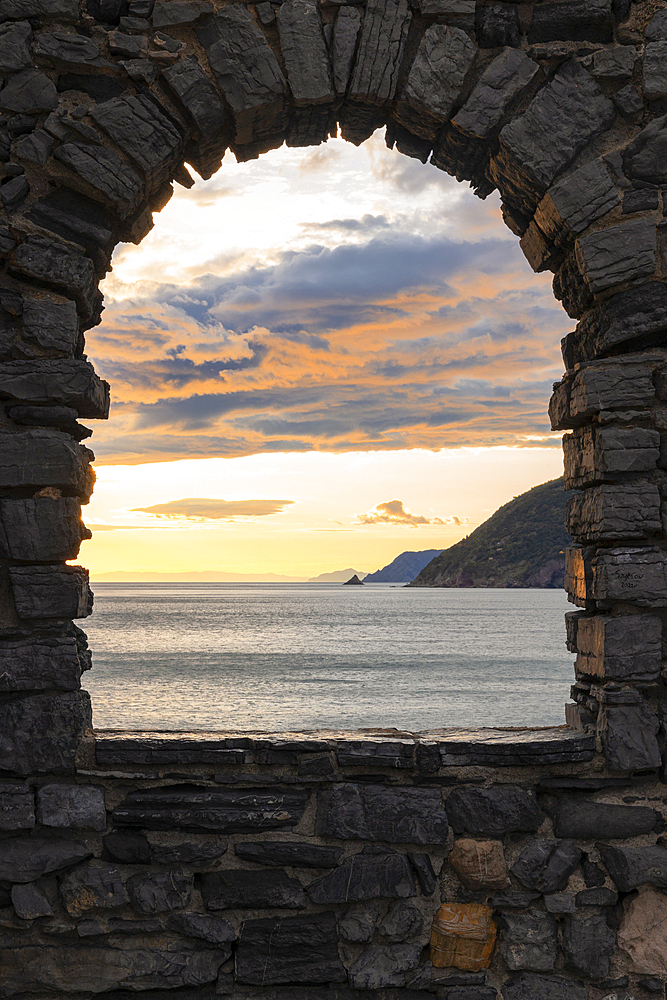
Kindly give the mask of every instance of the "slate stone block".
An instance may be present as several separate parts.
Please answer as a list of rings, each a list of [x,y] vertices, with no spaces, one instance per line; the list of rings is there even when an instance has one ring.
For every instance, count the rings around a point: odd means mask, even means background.
[[[615,906],[618,902],[618,893],[603,886],[596,888],[587,888],[576,893],[575,902],[577,907],[590,906],[600,907],[611,906]]]
[[[238,5],[228,5],[209,17],[203,18],[196,27],[197,35],[207,54],[212,71],[233,113],[235,129],[235,143],[239,146],[268,140],[280,134],[287,122],[284,101],[287,85],[274,54],[248,8]]]
[[[103,789],[93,786],[56,783],[41,786],[37,793],[37,818],[42,825],[50,827],[70,827],[81,829],[104,830],[106,826],[106,813]]]
[[[371,904],[367,906],[350,907],[343,910],[338,919],[338,932],[343,940],[355,943],[367,943],[372,939],[377,923],[380,911],[379,904]]]
[[[513,5],[496,3],[487,7],[477,6],[475,27],[478,45],[482,48],[510,47],[516,49],[520,47],[521,34],[517,7]]]
[[[390,947],[383,945],[371,945],[363,950],[351,964],[348,971],[351,986],[357,990],[373,990],[395,986],[404,986],[406,979],[406,973],[418,967],[421,950],[420,945],[403,945]]]
[[[634,45],[617,45],[610,48],[598,50],[584,60],[584,64],[595,78],[610,80],[618,80],[630,78],[633,74],[634,67],[638,56],[637,50]]]
[[[121,871],[114,865],[96,859],[78,867],[62,879],[60,885],[60,893],[68,913],[76,918],[92,908],[115,908],[128,903],[128,895],[124,885]]]
[[[220,860],[227,850],[227,841],[225,837],[204,837],[198,840],[183,841],[174,843],[157,843],[154,838],[151,847],[152,860],[157,864],[165,864],[169,865],[180,864],[196,865],[200,870]]]
[[[626,682],[656,680],[661,669],[662,622],[659,616],[640,614],[619,616],[599,615],[581,618],[578,623],[575,646],[573,650],[577,652],[576,670],[580,673],[608,680]]]
[[[18,403],[26,403],[42,405],[56,405],[72,407],[82,417],[106,419],[109,413],[109,383],[99,378],[91,364],[83,359],[56,360],[48,359],[34,359],[30,361],[11,361],[0,364],[0,398]],[[27,323],[29,337],[36,322],[43,329],[49,330],[46,314],[47,308],[51,313],[53,304],[42,301],[25,299],[24,304],[24,327]],[[72,302],[64,311],[71,317]]]
[[[285,983],[336,983],[346,981],[346,973],[338,954],[335,913],[324,912],[315,914],[244,921],[236,953],[236,978],[239,983],[264,986]]]
[[[318,829],[320,835],[342,839],[381,840],[393,843],[427,844],[444,843],[449,829],[439,789],[343,784],[320,793],[318,800]]]
[[[45,497],[36,499],[0,499],[0,554],[8,559],[21,562],[52,562],[76,559],[82,540],[90,538],[92,534],[81,521],[81,507],[78,500],[68,497],[57,499]]]
[[[381,936],[393,944],[407,941],[412,938],[417,938],[421,935],[424,925],[424,921],[421,913],[413,904],[400,900],[393,904],[379,925],[378,929]]]
[[[36,837],[24,837],[12,837],[0,841],[0,880],[12,884],[19,884],[33,882],[45,875],[70,868],[88,859],[92,852],[85,846],[74,841],[56,838]]]
[[[68,691],[79,690],[81,673],[90,667],[90,657],[85,646],[74,635],[48,634],[0,640],[0,688],[2,692],[58,689]]]
[[[361,901],[378,897],[391,898],[412,896],[417,892],[412,869],[405,855],[392,852],[384,852],[376,853],[376,849],[370,848],[348,858],[335,870],[310,884],[305,889],[313,902],[323,904]]]
[[[583,976],[599,979],[609,974],[610,964],[616,945],[616,936],[603,915],[598,913],[577,913],[566,916],[562,937],[562,944],[566,966]]]
[[[528,970],[538,972],[549,972],[554,970],[558,954],[558,934],[556,920],[550,914],[536,911],[523,914],[504,914],[500,923],[501,928],[499,946],[500,953],[509,971]]]
[[[11,900],[17,915],[22,919],[31,920],[46,916],[53,916],[55,912],[54,908],[57,904],[58,894],[58,887],[55,879],[44,879],[36,882],[14,885],[11,891]]]
[[[80,16],[78,3],[74,0],[5,0],[0,15],[0,21],[9,21],[35,17],[54,18],[65,21],[75,22]]]
[[[503,994],[504,1000],[587,1000],[587,992],[585,985],[557,976],[547,976],[526,972],[524,972],[503,984]]]
[[[48,76],[36,69],[25,69],[11,77],[0,93],[0,108],[10,112],[30,114],[40,114],[54,110],[59,102],[56,88]]]
[[[196,161],[193,165],[204,179],[208,179],[219,167],[227,145],[228,135],[226,115],[223,103],[216,89],[206,76],[196,59],[189,57],[182,57],[174,66],[164,69],[161,74],[180,104],[185,110],[197,129]]]
[[[32,30],[28,21],[20,21],[3,25],[0,29],[0,73],[5,74],[13,73],[33,67],[29,46],[32,38]]]
[[[339,766],[344,767],[358,766],[366,764],[376,767],[393,767],[407,769],[414,767],[414,741],[410,740],[349,740],[341,741],[336,744],[336,754]]]
[[[106,853],[112,860],[126,864],[151,864],[151,852],[149,842],[143,834],[133,832],[115,831],[104,837],[103,842]]]
[[[539,893],[524,892],[511,890],[507,890],[502,892],[497,893],[490,898],[490,905],[495,909],[526,909],[537,899],[539,899]]]
[[[242,908],[257,908],[268,907],[298,909],[305,907],[306,899],[301,883],[288,876],[286,872],[273,870],[265,871],[230,869],[202,875],[201,884],[202,896],[207,907],[212,910]]]
[[[408,0],[367,0],[362,29],[348,94],[350,100],[374,106],[381,106],[394,98],[398,81],[398,71],[401,64],[406,43],[411,16]]]
[[[165,27],[173,25],[179,25],[192,24],[202,16],[213,11],[213,4],[205,0],[156,0],[152,13],[152,21],[153,27]]]
[[[94,106],[90,113],[96,123],[127,155],[146,176],[151,190],[158,190],[169,178],[170,169],[175,165],[183,140],[177,128],[161,111],[156,101],[147,95],[142,94],[135,97],[117,98]]]
[[[660,453],[658,432],[647,428],[623,428],[608,426],[597,428],[583,428],[563,437],[565,472],[565,488],[570,489],[587,487],[604,480],[618,478],[619,474],[650,471],[656,468]]]
[[[667,41],[662,40],[648,43],[645,47],[642,63],[643,84],[645,96],[650,100],[664,98],[667,94]]]
[[[510,870],[513,875],[529,890],[545,893],[562,891],[566,888],[569,877],[575,869],[581,858],[582,851],[574,842],[566,840],[562,841],[539,839],[530,842],[523,850]]]
[[[569,368],[581,361],[587,361],[621,344],[627,344],[636,341],[644,345],[660,344],[667,313],[667,292],[661,282],[649,281],[615,294],[595,305],[580,321],[575,332],[563,340],[563,351]]]
[[[467,137],[478,139],[486,139],[496,132],[512,102],[526,89],[539,71],[539,65],[518,49],[506,48],[488,66],[473,89],[469,97],[453,119],[453,124],[457,130]],[[516,8],[510,7],[499,8],[497,5],[489,8],[479,8],[480,11],[506,11],[508,16],[516,18]]]
[[[538,5],[533,9],[533,16],[528,32],[528,40],[530,44],[559,40],[576,41],[589,41],[601,43],[612,43],[614,23],[611,0],[571,0],[567,3]]]
[[[449,117],[463,85],[464,80],[476,55],[476,47],[466,32],[454,26],[435,24],[426,29],[409,71],[397,105],[395,114],[398,121],[413,134],[434,141],[441,126]]]
[[[265,865],[281,866],[285,865],[297,867],[322,868],[330,868],[335,867],[342,856],[343,852],[340,848],[315,845],[304,842],[271,841],[257,842],[244,842],[235,843],[234,848],[236,855],[245,860]]]
[[[655,810],[639,806],[626,806],[578,800],[567,800],[559,806],[554,818],[554,835],[559,838],[591,840],[599,837],[619,839],[625,839],[649,833],[656,829],[661,815]]]
[[[624,484],[619,486],[603,485],[591,488],[582,493],[575,493],[567,499],[565,526],[569,534],[579,542],[588,543],[650,537],[662,532],[662,523],[660,513],[660,494],[657,486],[650,484]]]
[[[510,832],[535,832],[541,821],[541,814],[534,791],[514,786],[500,786],[489,788],[456,788],[446,799],[447,816],[456,834],[466,833],[496,837],[501,837]]]
[[[25,620],[57,618],[74,619],[86,617],[92,613],[93,596],[89,586],[89,575],[87,570],[80,566],[10,566],[9,572],[16,610],[19,617]]]
[[[659,846],[633,847],[598,845],[599,852],[604,863],[619,891],[627,893],[642,885],[651,885],[661,888],[667,888],[667,850]]]
[[[545,907],[548,913],[557,914],[564,914],[574,912],[576,907],[575,896],[571,893],[552,893],[544,896]]]
[[[33,47],[33,51],[38,60],[59,69],[68,69],[76,71],[84,67],[93,67],[97,69],[110,68],[111,64],[101,58],[99,44],[91,38],[80,35],[56,31],[51,33],[43,32],[38,35]]]
[[[220,946],[229,945],[229,954],[231,954],[231,943],[236,940],[236,933],[228,922],[224,918],[193,912],[171,913],[167,922],[169,927],[187,936],[193,937]]]
[[[114,821],[120,826],[142,827],[151,830],[174,830],[178,829],[210,831],[218,833],[253,832],[263,829],[276,829],[295,826],[303,815],[309,796],[306,791],[298,789],[283,790],[253,789],[212,789],[186,785],[136,790],[131,792],[113,814]]]
[[[361,12],[358,7],[342,6],[338,11],[334,27],[331,51],[332,74],[335,91],[338,96],[344,95],[347,89],[354,58],[359,30],[361,23]]]
[[[55,157],[69,167],[75,176],[71,183],[81,188],[84,194],[101,201],[105,205],[114,210],[124,219],[138,204],[142,193],[142,182],[138,174],[113,151],[103,146],[93,146],[88,143],[71,141],[60,144],[54,152]]]
[[[68,355],[72,354],[77,344],[79,335],[79,327],[75,304],[71,301],[59,299],[43,294],[24,298],[22,337],[39,345],[43,349]],[[75,366],[77,371],[82,371],[86,361]]]
[[[629,84],[615,92],[613,96],[613,101],[621,115],[625,117],[630,117],[643,111],[644,109],[644,104],[642,96],[633,84]]]
[[[535,214],[535,223],[549,240],[559,246],[572,236],[581,234],[594,222],[613,210],[620,202],[620,196],[603,161],[597,158],[572,172],[567,178],[553,185],[539,204]],[[585,371],[579,373],[580,382],[591,376]]]
[[[193,888],[193,876],[178,868],[173,868],[168,870],[134,875],[127,881],[127,892],[132,905],[138,912],[148,914],[164,912],[185,907],[189,904]]]
[[[488,986],[457,986],[446,988],[442,990],[438,990],[439,1000],[496,1000],[498,994],[494,987]]]
[[[46,285],[76,301],[80,313],[84,319],[92,324],[98,320],[101,308],[101,297],[92,261],[85,255],[71,251],[64,243],[36,236],[29,236],[11,252],[9,263],[9,269],[15,276]],[[2,103],[1,96],[7,88],[0,92],[0,104]]]
[[[430,858],[428,854],[420,854],[412,852],[408,852],[407,854],[416,876],[419,887],[423,895],[431,895],[435,890],[437,883],[437,878]]]
[[[576,244],[576,260],[592,291],[597,294],[625,281],[653,274],[657,263],[657,232],[655,220],[644,218],[626,222],[580,237]]]
[[[34,797],[27,784],[23,782],[0,782],[0,830],[7,831],[33,828],[35,824]]]
[[[88,692],[77,691],[54,695],[38,695],[18,698],[0,705],[0,742],[4,770],[21,775],[49,773],[54,774],[67,774],[75,771],[75,758],[79,742],[84,733],[90,730],[92,723],[92,714]]]
[[[629,359],[614,358],[584,365],[573,375],[568,374],[556,388],[550,404],[550,414],[552,418],[552,429],[572,429],[583,425],[602,411],[627,410],[646,410],[654,404],[656,391],[653,380],[653,368],[651,364],[634,363]]]
[[[297,107],[332,102],[335,96],[322,24],[315,0],[291,0],[290,3],[280,5],[276,13],[278,32],[288,80],[294,102]]]

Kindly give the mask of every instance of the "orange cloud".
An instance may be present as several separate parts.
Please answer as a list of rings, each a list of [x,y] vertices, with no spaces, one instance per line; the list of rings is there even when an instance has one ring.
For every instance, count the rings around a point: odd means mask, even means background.
[[[132,508],[133,512],[147,513],[159,518],[176,518],[192,520],[225,520],[230,521],[240,518],[266,516],[283,512],[287,506],[293,504],[294,500],[269,500],[255,499],[236,501],[227,501],[223,499],[201,498],[185,498],[147,507]]]
[[[365,525],[380,524],[402,525],[412,527],[417,527],[421,525],[441,525],[450,524],[459,526],[463,523],[467,522],[467,518],[452,517],[443,519],[439,517],[427,518],[422,515],[414,515],[405,509],[402,501],[397,499],[378,504],[373,510],[365,514],[357,514],[357,523]]]

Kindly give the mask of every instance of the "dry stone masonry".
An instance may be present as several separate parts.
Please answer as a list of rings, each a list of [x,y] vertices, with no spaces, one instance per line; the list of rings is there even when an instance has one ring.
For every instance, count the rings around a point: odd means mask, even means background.
[[[264,0],[0,0],[0,997],[76,997],[273,1000],[631,1000],[664,996],[667,977],[667,396],[667,1],[661,0]],[[87,571],[72,562],[89,533],[80,520],[94,483],[86,420],[107,418],[110,392],[86,358],[84,334],[101,319],[100,283],[118,241],[140,242],[173,190],[214,174],[227,148],[244,161],[281,145],[314,146],[337,134],[358,145],[383,125],[390,147],[468,182],[482,198],[499,189],[505,219],[534,270],[554,272],[554,292],[577,326],[563,341],[565,376],[555,387],[550,409],[553,430],[563,430],[569,530],[576,542],[567,554],[568,644],[577,661],[566,726],[549,730],[267,734],[94,733],[80,675],[92,665],[85,635],[75,623],[93,610]]]

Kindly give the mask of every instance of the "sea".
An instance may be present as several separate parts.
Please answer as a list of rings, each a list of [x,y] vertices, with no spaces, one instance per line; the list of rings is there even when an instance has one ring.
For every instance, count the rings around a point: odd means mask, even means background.
[[[84,624],[93,653],[93,670],[84,676],[84,686],[91,692],[96,729],[299,731],[321,729],[395,728],[412,732],[447,727],[543,726],[562,725],[572,677],[572,656],[565,648],[564,612],[572,609],[561,590],[449,589],[411,589],[399,584],[346,587],[339,584],[205,583],[96,583],[94,614]]]

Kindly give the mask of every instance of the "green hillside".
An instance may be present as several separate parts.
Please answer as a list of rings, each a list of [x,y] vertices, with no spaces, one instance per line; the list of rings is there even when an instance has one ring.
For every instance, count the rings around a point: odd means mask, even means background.
[[[564,579],[564,549],[572,542],[564,527],[565,501],[570,494],[565,491],[561,478],[535,487],[504,505],[467,537],[444,551],[430,562],[408,586],[435,587],[562,588]]]

